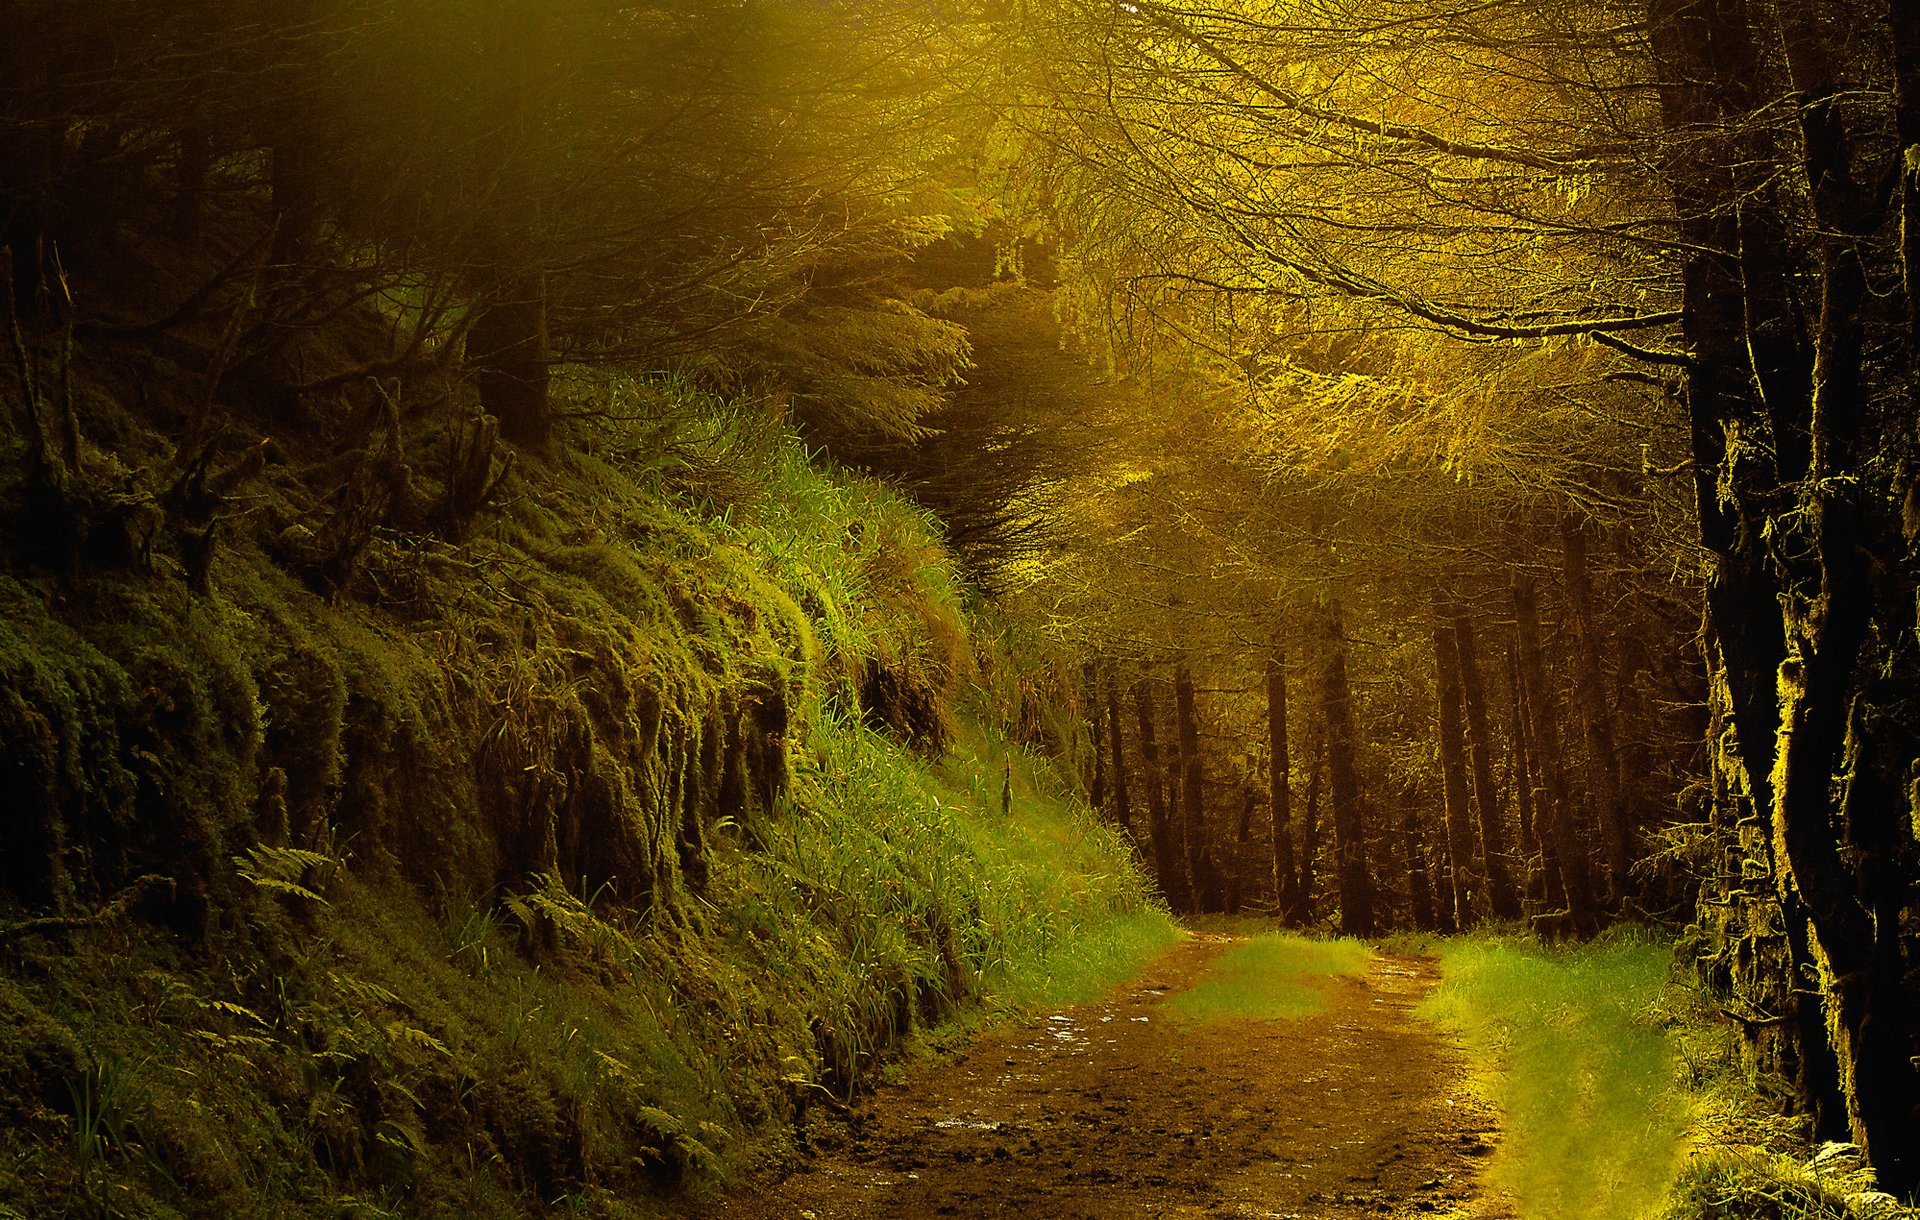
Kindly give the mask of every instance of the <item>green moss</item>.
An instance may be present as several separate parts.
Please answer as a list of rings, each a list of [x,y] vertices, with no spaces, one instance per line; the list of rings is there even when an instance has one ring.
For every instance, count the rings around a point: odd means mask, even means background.
[[[0,572],[0,782],[22,799],[1,804],[0,924],[63,910],[74,925],[12,937],[0,979],[1,1206],[29,1213],[232,1216],[646,1214],[780,1152],[796,1119],[822,1096],[847,1096],[912,1039],[995,1010],[1059,1002],[1106,984],[1172,935],[1118,835],[1095,820],[1041,756],[1015,749],[978,719],[976,646],[934,524],[884,487],[814,466],[792,437],[755,429],[720,445],[739,466],[721,495],[581,452],[522,464],[514,502],[458,548],[377,532],[344,592],[322,598],[272,557],[278,524],[325,510],[323,470],[277,473],[258,544],[234,530],[199,594],[161,566],[66,577]],[[687,447],[700,411],[732,428],[759,417],[689,395],[674,389],[666,443]],[[999,805],[1007,767],[1019,802],[1011,817]]]

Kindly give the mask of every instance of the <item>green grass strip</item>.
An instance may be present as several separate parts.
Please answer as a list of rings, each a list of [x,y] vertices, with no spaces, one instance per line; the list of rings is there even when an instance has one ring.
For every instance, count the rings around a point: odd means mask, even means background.
[[[1670,945],[1623,932],[1577,947],[1549,948],[1527,941],[1479,937],[1449,942],[1441,955],[1443,981],[1424,1005],[1424,1013],[1460,1033],[1482,1073],[1479,1087],[1505,1112],[1503,1141],[1491,1173],[1494,1183],[1513,1191],[1527,1220],[1629,1220],[1660,1204],[1678,1166],[1688,1119],[1688,1106],[1677,1086],[1677,1052],[1658,1020],[1658,1005],[1673,951]]]
[[[1235,946],[1217,960],[1212,974],[1199,985],[1171,999],[1167,1005],[1175,1015],[1194,1020],[1241,1018],[1268,1019],[1296,1019],[1314,1014],[1326,1006],[1321,982],[1334,976],[1359,974],[1373,955],[1366,945],[1350,940],[1314,941],[1294,934],[1279,933],[1260,936]]]

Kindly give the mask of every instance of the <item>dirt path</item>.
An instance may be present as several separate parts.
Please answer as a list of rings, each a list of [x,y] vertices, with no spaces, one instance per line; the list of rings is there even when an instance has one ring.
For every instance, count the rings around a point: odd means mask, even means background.
[[[1508,1207],[1476,1184],[1495,1142],[1494,1116],[1462,1087],[1463,1059],[1411,1011],[1438,976],[1431,962],[1376,955],[1364,975],[1326,981],[1327,1008],[1303,1020],[1188,1023],[1165,1014],[1163,999],[1200,981],[1231,938],[1196,934],[1173,948],[1133,983],[1092,1004],[984,1036],[963,1055],[922,1069],[901,1085],[883,1088],[845,1122],[818,1131],[798,1171],[758,1192],[739,1195],[701,1213],[709,1220],[759,1220],[1016,1216],[1048,1220],[1186,1218],[1510,1217]]]

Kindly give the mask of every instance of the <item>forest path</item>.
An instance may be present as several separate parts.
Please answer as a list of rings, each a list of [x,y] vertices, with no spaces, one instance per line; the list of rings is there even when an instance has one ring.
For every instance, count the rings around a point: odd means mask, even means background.
[[[1375,953],[1362,974],[1318,979],[1327,1006],[1299,1019],[1188,1021],[1162,1007],[1168,998],[1199,983],[1234,937],[1193,933],[1103,1000],[983,1035],[958,1056],[917,1069],[901,1084],[883,1087],[844,1122],[819,1130],[797,1172],[762,1189],[735,1195],[699,1213],[708,1220],[781,1220],[1009,1216],[1064,1220],[1414,1217],[1509,1218],[1511,1205],[1478,1182],[1497,1138],[1494,1113],[1466,1091],[1466,1058],[1413,1010],[1439,977],[1435,964],[1423,959]]]

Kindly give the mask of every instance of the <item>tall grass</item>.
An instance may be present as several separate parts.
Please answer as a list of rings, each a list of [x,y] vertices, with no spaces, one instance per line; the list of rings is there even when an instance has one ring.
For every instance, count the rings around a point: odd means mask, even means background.
[[[930,764],[853,717],[819,704],[810,709],[812,754],[795,771],[791,813],[765,829],[755,850],[743,853],[728,874],[737,888],[727,901],[795,1002],[807,1006],[817,1042],[795,1053],[834,1092],[843,1092],[871,1072],[903,1035],[948,1021],[976,1004],[1005,1012],[1086,998],[1123,977],[1174,937],[1172,920],[1152,904],[1122,841],[1080,804],[1053,790],[1044,764],[998,743],[985,752],[977,736],[940,765]],[[998,788],[1010,766],[1021,798],[1011,814],[1001,812]]]
[[[1680,1163],[1690,1111],[1679,1089],[1678,1054],[1657,1010],[1672,955],[1671,946],[1621,932],[1585,946],[1555,949],[1520,940],[1477,938],[1451,942],[1442,953],[1443,981],[1425,1005],[1425,1012],[1460,1033],[1481,1070],[1481,1086],[1505,1112],[1506,1133],[1491,1173],[1497,1183],[1512,1190],[1529,1220],[1630,1220],[1660,1205]]]

